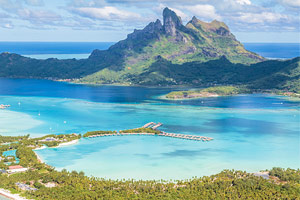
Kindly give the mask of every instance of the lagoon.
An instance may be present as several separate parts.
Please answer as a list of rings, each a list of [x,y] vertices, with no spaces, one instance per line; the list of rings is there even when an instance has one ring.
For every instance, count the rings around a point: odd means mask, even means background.
[[[30,133],[33,138],[46,134],[79,133],[96,130],[119,130],[139,127],[150,121],[161,122],[165,125],[159,129],[167,132],[200,135],[215,138],[210,142],[200,142],[154,136],[128,136],[82,139],[77,144],[58,148],[49,148],[36,151],[45,162],[59,169],[84,171],[87,175],[92,176],[116,179],[126,178],[143,179],[185,179],[218,173],[224,169],[237,169],[255,172],[264,169],[269,169],[275,166],[295,168],[300,168],[299,158],[300,118],[299,110],[300,103],[287,98],[263,94],[243,95],[229,97],[209,98],[181,101],[170,101],[156,98],[173,90],[168,88],[154,88],[78,85],[41,80],[9,79],[0,79],[0,103],[10,104],[11,108],[0,111],[0,135],[22,135]]]

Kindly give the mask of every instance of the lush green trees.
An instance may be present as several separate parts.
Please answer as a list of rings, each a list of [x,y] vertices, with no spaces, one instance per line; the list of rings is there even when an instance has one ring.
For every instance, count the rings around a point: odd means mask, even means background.
[[[0,145],[0,148],[5,148],[12,149],[12,145],[17,148],[16,156],[20,159],[20,165],[30,169],[23,173],[18,173],[9,175],[0,173],[0,188],[4,188],[21,194],[31,199],[49,199],[62,200],[103,199],[182,199],[295,199],[299,198],[300,190],[300,170],[276,168],[273,168],[269,173],[271,177],[267,180],[242,171],[225,170],[218,174],[208,177],[196,178],[188,180],[172,181],[163,181],[109,180],[98,178],[85,176],[83,172],[68,172],[67,170],[57,171],[52,167],[39,162],[31,147],[26,146],[40,140],[41,138],[34,139],[34,140],[27,138],[30,142],[23,141],[6,145]],[[23,191],[17,187],[16,182],[28,184],[31,187],[37,188],[37,191]],[[155,133],[155,130],[146,128],[126,130],[124,132],[151,132]],[[77,135],[59,135],[57,138],[64,139],[69,138],[80,137]]]
[[[28,139],[29,137],[29,135],[23,136],[1,136],[0,134],[0,145],[3,143],[8,143],[13,142],[20,141],[24,139]]]
[[[32,148],[21,145],[21,146],[18,147],[16,153],[17,158],[21,159],[20,160],[19,164],[24,167],[29,167],[33,166],[38,163],[38,162],[37,158],[35,154],[32,150]]]
[[[134,129],[124,130],[120,131],[120,133],[152,133],[159,134],[160,132],[159,130],[155,130],[151,128],[138,128]]]
[[[271,179],[267,180],[242,171],[232,171],[226,170],[216,175],[212,176],[172,182],[164,181],[140,181],[126,180],[122,181],[114,180],[108,180],[91,177],[87,177],[80,173],[63,171],[60,172],[53,170],[46,173],[41,173],[38,171],[29,171],[25,173],[15,174],[10,176],[4,175],[0,175],[0,188],[17,189],[14,183],[19,182],[29,183],[33,186],[40,189],[35,192],[29,192],[23,193],[28,197],[34,199],[55,199],[59,200],[78,199],[138,199],[227,199],[298,199],[300,192],[300,187],[299,183],[289,181],[285,182],[275,181]],[[292,176],[299,176],[299,170],[295,171],[282,170],[281,173],[288,173]],[[50,182],[56,183],[56,187],[52,188],[45,187],[44,184]]]
[[[171,99],[183,99],[190,98],[207,97],[211,97],[215,95],[220,96],[226,96],[239,94],[243,93],[245,93],[243,94],[252,92],[250,90],[245,88],[246,87],[224,86],[218,86],[214,87],[209,87],[204,89],[196,90],[182,91],[178,91],[172,92],[166,95],[166,98]]]
[[[88,132],[83,135],[83,137],[86,137],[98,135],[111,134],[115,134],[118,132],[114,131],[90,131],[92,132]]]
[[[277,168],[279,167],[274,167],[270,172],[269,174],[272,176],[278,177],[280,180],[284,181],[288,181],[295,182],[300,184],[300,171],[298,168],[297,170],[288,168],[289,169]]]

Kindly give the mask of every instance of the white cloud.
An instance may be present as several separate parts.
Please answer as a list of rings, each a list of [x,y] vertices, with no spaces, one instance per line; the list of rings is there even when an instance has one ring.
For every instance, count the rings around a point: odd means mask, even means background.
[[[251,5],[251,1],[249,0],[236,0],[237,3],[243,5]]]
[[[216,13],[216,10],[214,6],[206,4],[197,4],[199,5],[191,6],[186,6],[182,7],[184,8],[190,12],[194,15],[205,19],[216,19],[220,20],[221,18],[221,16]]]
[[[18,15],[21,19],[30,21],[31,23],[44,24],[53,24],[54,22],[62,20],[62,17],[59,15],[53,12],[45,10],[33,10],[25,9],[21,9],[18,11]]]
[[[142,17],[138,14],[131,12],[123,10],[120,10],[115,7],[107,6],[106,6],[101,8],[89,7],[85,7],[75,8],[71,9],[72,12],[77,14],[81,16],[96,20],[108,20],[112,21],[119,20],[125,21],[130,20],[136,20]]]
[[[296,7],[300,7],[300,0],[281,0],[282,4],[287,6]]]
[[[8,18],[10,17],[11,16],[5,13],[0,13],[0,19],[7,18]]]
[[[44,4],[43,0],[24,0],[27,5],[34,6],[43,6]]]
[[[12,12],[18,9],[22,8],[22,2],[15,1],[9,0],[0,0],[0,8],[4,9],[3,10]]]
[[[263,23],[272,22],[270,23],[278,22],[282,20],[284,20],[288,19],[288,16],[286,15],[281,14],[277,13],[267,12],[264,12],[260,13],[238,13],[241,15],[237,18],[241,21],[248,23]]]
[[[0,28],[11,29],[15,28],[14,27],[11,21],[7,20],[2,20],[0,17]]]
[[[72,0],[69,5],[72,7],[102,7],[108,4],[106,2],[105,0]]]

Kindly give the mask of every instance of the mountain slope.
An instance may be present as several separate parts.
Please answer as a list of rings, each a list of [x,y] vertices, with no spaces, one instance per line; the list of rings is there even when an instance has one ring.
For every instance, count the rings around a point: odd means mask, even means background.
[[[226,25],[222,22],[214,21],[210,23],[206,23],[199,20],[195,17],[184,27],[181,20],[171,9],[165,8],[163,14],[163,25],[159,20],[152,22],[142,30],[136,30],[124,40],[117,43],[105,51],[95,50],[89,57],[97,62],[106,62],[106,68],[80,81],[88,83],[90,79],[97,80],[97,83],[104,83],[108,84],[115,83],[126,83],[131,83],[130,76],[143,73],[155,62],[157,57],[161,57],[172,62],[174,64],[182,64],[186,62],[198,61],[203,62],[216,59],[224,56],[232,62],[247,64],[255,63],[265,60],[260,56],[246,50],[241,43],[237,41]]]
[[[222,57],[219,59],[206,62],[189,62],[181,64],[174,64],[167,60],[160,57],[151,65],[147,71],[137,75],[133,74],[128,77],[132,85],[157,86],[165,86],[188,85],[199,86],[226,85],[247,85],[253,89],[273,89],[286,90],[294,92],[300,91],[300,57],[285,61],[271,60],[249,65],[231,63],[226,57]],[[98,81],[90,78],[89,82]]]

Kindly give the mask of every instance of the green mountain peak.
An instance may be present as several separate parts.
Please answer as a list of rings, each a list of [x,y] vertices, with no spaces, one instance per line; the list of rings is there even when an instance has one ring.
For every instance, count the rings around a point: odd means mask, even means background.
[[[299,59],[284,62],[278,61],[267,61],[262,57],[245,49],[243,45],[237,40],[225,23],[215,20],[211,22],[204,22],[194,17],[185,26],[173,10],[165,8],[163,12],[163,23],[159,20],[149,23],[143,30],[135,30],[124,39],[113,45],[107,50],[94,50],[88,59],[77,60],[73,59],[67,60],[50,59],[44,60],[32,59],[12,54],[0,54],[0,77],[42,78],[57,79],[77,79],[76,82],[85,83],[108,84],[165,86],[172,85],[190,85],[199,86],[217,84],[250,84],[254,88],[268,88],[287,89],[293,91],[299,91]]]

